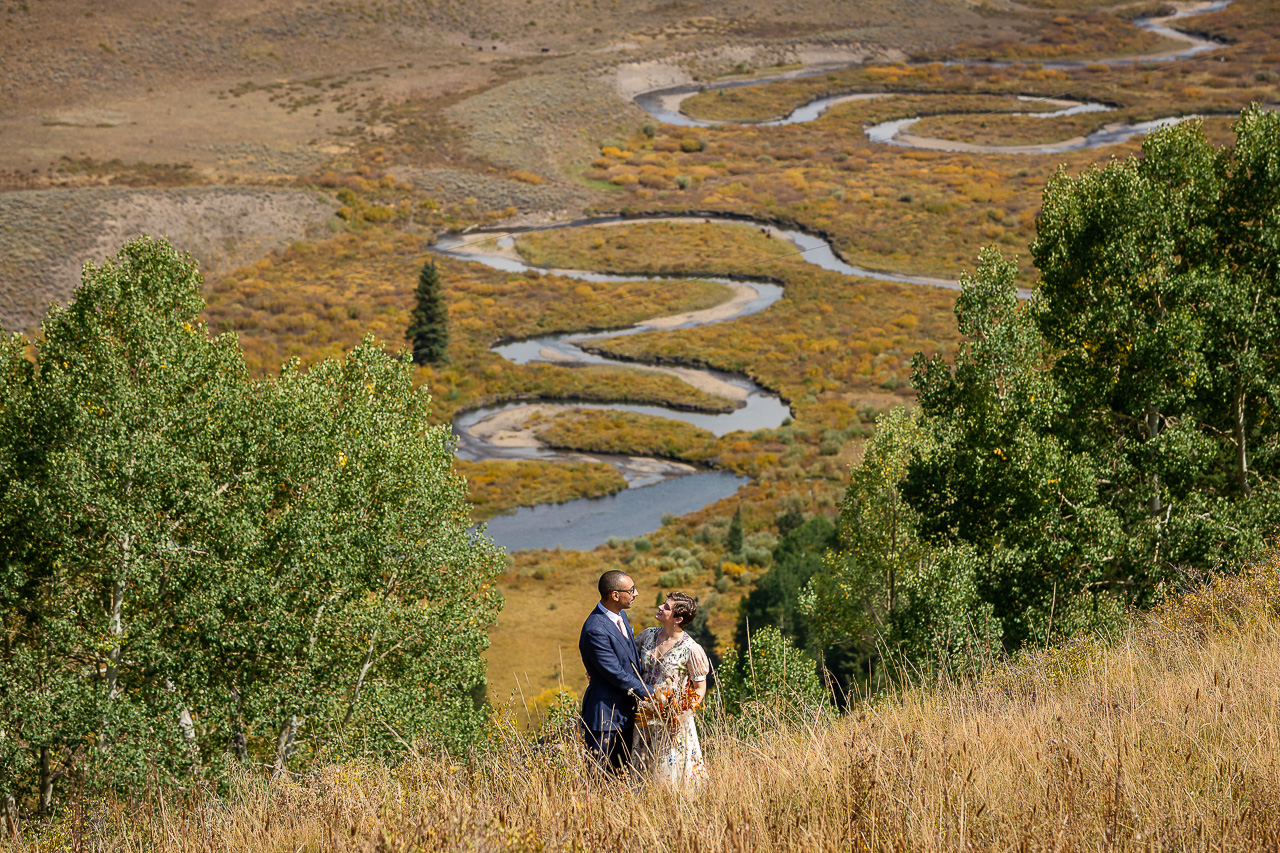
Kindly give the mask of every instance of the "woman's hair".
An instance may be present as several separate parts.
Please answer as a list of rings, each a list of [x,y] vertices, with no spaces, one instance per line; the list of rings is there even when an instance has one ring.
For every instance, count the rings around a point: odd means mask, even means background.
[[[671,611],[674,616],[679,619],[679,623],[682,627],[688,625],[696,615],[698,609],[696,600],[684,592],[674,592],[667,597],[671,604]]]

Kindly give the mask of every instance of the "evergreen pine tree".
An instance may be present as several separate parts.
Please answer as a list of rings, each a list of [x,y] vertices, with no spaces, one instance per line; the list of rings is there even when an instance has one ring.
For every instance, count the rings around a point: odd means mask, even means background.
[[[406,334],[413,347],[413,361],[420,365],[441,363],[447,360],[447,348],[449,337],[447,308],[442,294],[439,270],[433,261],[428,261],[421,270],[415,294],[416,305],[411,315],[410,323]]]
[[[725,544],[726,550],[731,554],[736,555],[741,553],[744,544],[743,537],[743,528],[741,512],[741,508],[738,506],[732,518],[726,535]]]

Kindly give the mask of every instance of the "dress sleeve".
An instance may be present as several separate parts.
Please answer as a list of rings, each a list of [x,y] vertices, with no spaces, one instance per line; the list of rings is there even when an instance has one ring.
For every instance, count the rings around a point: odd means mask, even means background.
[[[692,682],[702,682],[706,680],[710,669],[710,662],[704,650],[700,645],[695,643],[690,651],[687,661],[688,678]]]

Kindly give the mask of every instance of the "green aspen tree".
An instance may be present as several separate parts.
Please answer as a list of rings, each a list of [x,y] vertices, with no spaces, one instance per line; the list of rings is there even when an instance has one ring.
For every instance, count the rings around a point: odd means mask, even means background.
[[[915,453],[901,487],[904,498],[919,516],[921,537],[933,547],[972,548],[977,596],[992,608],[1000,629],[978,631],[997,635],[1013,649],[1031,640],[1043,641],[1051,628],[1066,633],[1092,626],[1092,593],[1087,615],[1059,604],[1087,591],[1110,591],[1128,579],[1113,576],[1114,552],[1121,542],[1115,518],[1097,504],[1097,475],[1093,458],[1072,445],[1066,398],[1053,373],[1054,356],[1016,296],[1016,265],[994,249],[985,249],[974,276],[963,276],[955,310],[958,331],[965,338],[951,366],[939,358],[917,360],[913,381],[919,391],[923,429],[928,437],[928,453]],[[1099,619],[1112,618],[1117,608],[1112,605],[1099,608]]]
[[[1259,545],[1266,528],[1275,523],[1276,432],[1271,414],[1280,386],[1276,384],[1280,321],[1277,242],[1280,238],[1280,174],[1275,147],[1280,117],[1251,107],[1236,122],[1237,144],[1215,151],[1195,121],[1149,136],[1141,158],[1113,162],[1073,178],[1059,172],[1048,185],[1032,253],[1041,274],[1035,323],[1055,353],[1054,373],[1070,401],[1066,422],[1076,425],[1075,439],[1099,461],[1105,501],[1119,511],[1129,545],[1117,557],[1139,597],[1159,584],[1231,564]]]
[[[0,771],[21,812],[47,811],[74,769],[89,789],[133,789],[149,778],[171,783],[216,771],[224,752],[285,773],[321,756],[384,755],[428,744],[456,750],[466,745],[483,721],[473,697],[483,689],[487,630],[502,603],[492,583],[502,567],[501,554],[483,534],[471,535],[464,482],[454,472],[448,428],[428,425],[429,396],[411,385],[411,365],[368,340],[345,358],[301,372],[292,364],[278,377],[251,381],[234,337],[207,338],[195,267],[164,244],[142,238],[100,267],[89,267],[71,306],[50,312],[32,367],[16,342],[1,353],[5,400],[0,409],[0,464],[9,475],[1,489],[0,549],[6,628],[0,685]]]
[[[10,484],[11,508],[3,533],[7,551],[25,577],[11,591],[20,601],[10,659],[25,675],[11,686],[40,712],[19,722],[38,782],[38,811],[48,811],[54,783],[74,764],[91,778],[109,778],[127,789],[141,784],[156,769],[164,779],[189,773],[199,761],[184,688],[192,661],[187,609],[201,592],[215,542],[227,538],[221,520],[240,458],[223,452],[226,419],[236,417],[236,401],[248,382],[235,340],[210,341],[197,321],[199,278],[192,266],[167,246],[143,239],[126,246],[117,258],[99,267],[86,266],[84,281],[68,308],[50,311],[29,379],[28,432],[39,436],[18,479]]]

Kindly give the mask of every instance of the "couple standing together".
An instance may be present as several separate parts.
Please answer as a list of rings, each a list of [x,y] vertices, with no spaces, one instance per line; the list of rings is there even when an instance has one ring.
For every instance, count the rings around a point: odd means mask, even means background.
[[[579,646],[590,684],[584,694],[581,720],[586,747],[599,766],[617,774],[630,768],[638,777],[676,788],[691,787],[706,778],[706,771],[692,713],[705,696],[710,665],[705,651],[684,630],[698,612],[695,600],[682,592],[671,593],[656,611],[659,627],[648,628],[634,636],[625,612],[636,601],[637,589],[628,574],[618,570],[605,572],[599,579],[600,602],[583,624]]]

